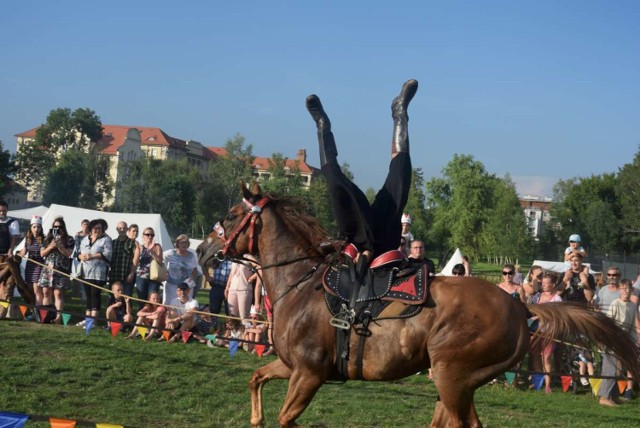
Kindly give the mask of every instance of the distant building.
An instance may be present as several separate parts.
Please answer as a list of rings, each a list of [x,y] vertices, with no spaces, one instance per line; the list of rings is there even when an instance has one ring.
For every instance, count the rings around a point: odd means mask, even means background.
[[[145,157],[163,160],[168,159],[173,159],[177,160],[186,159],[190,166],[198,169],[200,173],[204,173],[209,162],[226,155],[226,149],[219,147],[206,147],[200,142],[193,140],[184,140],[170,136],[161,129],[156,127],[136,127],[116,125],[103,125],[103,138],[98,142],[91,142],[102,154],[110,156],[111,162],[110,174],[113,182],[117,183],[128,175],[126,167],[120,168],[122,162],[132,161]],[[319,169],[309,166],[306,162],[306,150],[302,149],[297,152],[296,159],[285,159],[285,170],[292,172],[297,169],[302,177],[305,188],[309,187],[314,176],[319,173]],[[267,179],[269,174],[270,158],[256,157],[253,163],[254,171],[253,175],[260,181]],[[23,144],[35,142],[37,127],[29,130],[16,135],[18,148]],[[38,202],[42,201],[43,189],[41,185],[37,185],[29,189],[28,200]],[[114,186],[114,192],[107,202],[109,206],[115,199],[117,186]],[[124,177],[119,176],[120,172]]]
[[[22,209],[29,208],[34,205],[28,203],[28,193],[27,189],[22,186],[14,181],[9,179],[4,182],[7,187],[7,192],[2,199],[7,202],[9,206],[9,210],[17,210]]]
[[[552,201],[552,199],[548,197],[542,197],[527,195],[519,197],[520,204],[523,209],[531,235],[536,239],[540,236],[544,229],[545,225],[549,223],[550,219],[550,208]]]

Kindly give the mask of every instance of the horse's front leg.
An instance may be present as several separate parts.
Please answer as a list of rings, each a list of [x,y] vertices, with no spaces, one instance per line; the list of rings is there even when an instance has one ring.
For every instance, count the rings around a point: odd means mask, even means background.
[[[291,371],[288,367],[284,365],[280,359],[274,361],[256,370],[249,381],[249,385],[251,393],[251,401],[252,405],[251,412],[251,423],[252,427],[264,427],[264,420],[262,398],[262,389],[265,383],[273,379],[287,379],[291,377]]]
[[[321,370],[316,371],[304,368],[306,369],[297,369],[292,372],[289,382],[288,391],[279,416],[279,422],[281,427],[289,427],[296,426],[295,422],[299,415],[305,410],[320,387],[327,379],[320,374]]]

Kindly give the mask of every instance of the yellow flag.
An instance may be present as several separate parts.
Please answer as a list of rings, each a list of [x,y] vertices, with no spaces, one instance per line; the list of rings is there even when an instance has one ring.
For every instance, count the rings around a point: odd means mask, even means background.
[[[121,425],[112,424],[106,423],[96,423],[96,428],[125,428]]]
[[[4,308],[8,308],[9,306],[9,302],[4,301],[0,301],[0,305],[4,307]]]
[[[590,378],[589,379],[589,383],[591,384],[593,395],[596,396],[598,395],[599,388],[602,382],[602,379]]]
[[[148,328],[144,327],[137,327],[138,331],[143,339],[146,335],[148,331]]]

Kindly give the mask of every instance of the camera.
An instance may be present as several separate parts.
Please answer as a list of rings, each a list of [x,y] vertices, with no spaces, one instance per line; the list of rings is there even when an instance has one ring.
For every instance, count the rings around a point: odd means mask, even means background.
[[[53,239],[58,239],[60,235],[60,232],[58,228],[53,228],[52,231],[52,236],[55,238]]]

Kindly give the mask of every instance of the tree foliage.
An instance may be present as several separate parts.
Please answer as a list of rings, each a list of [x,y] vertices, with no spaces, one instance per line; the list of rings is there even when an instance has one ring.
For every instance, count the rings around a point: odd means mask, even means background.
[[[10,152],[4,149],[3,144],[1,139],[0,142],[0,199],[2,199],[5,194],[9,192],[8,179],[12,175],[13,171],[13,164]]]
[[[304,197],[306,193],[297,161],[294,168],[290,170],[286,167],[286,159],[282,153],[274,153],[269,161],[269,179],[265,181],[261,184],[262,190],[277,196],[283,196]]]

